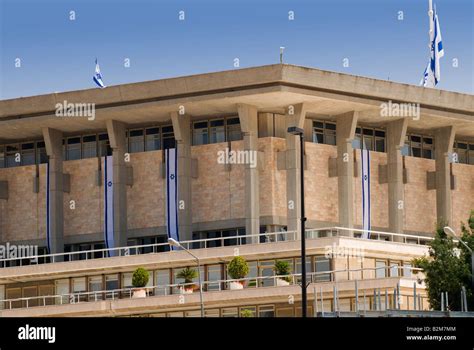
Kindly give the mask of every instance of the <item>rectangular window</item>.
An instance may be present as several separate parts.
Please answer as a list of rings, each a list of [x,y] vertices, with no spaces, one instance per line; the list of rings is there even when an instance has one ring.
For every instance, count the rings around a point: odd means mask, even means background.
[[[406,277],[411,277],[412,273],[411,268],[412,270],[412,266],[411,263],[403,263],[403,276]]]
[[[109,144],[109,141],[108,134],[104,133],[105,134],[99,134],[98,137],[99,140],[98,143],[99,156],[104,157],[102,156],[107,156],[112,154],[111,151]]]
[[[175,147],[175,143],[173,127],[171,126],[165,126],[163,127],[162,128],[163,148],[164,149],[176,148]]]
[[[268,306],[260,306],[258,309],[258,317],[273,317],[275,316],[275,312],[273,304]]]
[[[93,277],[89,277],[89,292],[98,292],[103,290],[103,281],[102,276],[91,276]],[[102,298],[102,293],[91,293],[93,294],[89,294],[89,301],[101,300]]]
[[[81,159],[81,144],[80,137],[75,137],[71,138],[67,138],[67,160],[76,160]]]
[[[60,295],[62,296],[56,298],[56,303],[57,305],[64,304],[68,304],[69,302],[69,297],[66,295],[69,294],[69,279],[64,279],[60,280],[57,280],[54,282],[55,286],[55,293],[56,295]]]
[[[82,158],[92,158],[97,156],[97,137],[98,136],[94,135],[83,136],[82,153]]]
[[[108,292],[106,294],[106,299],[117,299],[118,297],[118,293],[119,292],[115,291],[119,289],[119,279],[118,274],[114,274],[110,275],[106,275],[105,278],[105,288]]]
[[[274,266],[275,262],[274,260],[271,260],[267,261],[259,261],[259,277],[270,277],[274,276]],[[265,287],[274,285],[274,279],[272,278],[261,278],[259,281],[259,286]]]
[[[373,149],[377,152],[385,152],[385,131],[377,130],[375,130],[375,149]]]
[[[385,278],[387,274],[386,267],[386,261],[382,260],[377,260],[376,263],[376,278]]]
[[[416,136],[412,135],[413,136],[410,136],[411,155],[414,157],[421,157],[422,155],[422,153],[421,148],[422,150],[421,138],[420,136]]]
[[[456,142],[456,152],[458,156],[458,162],[463,164],[467,164],[468,162],[468,144],[466,143],[460,142]]]
[[[235,306],[234,308],[223,308],[222,311],[222,317],[238,317],[238,310]]]
[[[4,146],[0,146],[0,168],[4,168],[5,166],[5,148]]]
[[[433,139],[431,138],[423,137],[423,158],[429,159],[433,159]]]
[[[160,150],[161,148],[161,144],[160,131],[158,127],[154,127],[156,128],[150,128],[146,129],[146,151]]]
[[[24,165],[31,165],[35,164],[35,151],[34,142],[29,142],[31,143],[23,143],[21,146],[21,164]]]
[[[210,143],[216,143],[225,142],[225,132],[224,121],[225,120],[222,119],[218,120],[211,120],[210,123]]]
[[[329,123],[325,122],[324,139],[324,143],[330,145],[336,145],[336,124],[332,123]]]
[[[86,294],[82,294],[87,292],[86,282],[86,278],[84,277],[80,277],[82,278],[73,278],[72,281],[72,291],[75,295],[75,302],[82,301],[86,301]]]
[[[207,277],[206,279],[209,283],[206,284],[207,290],[210,291],[216,290],[220,290],[220,283],[218,282],[212,282],[221,280],[221,267],[220,263],[215,265],[208,265],[207,268]]]
[[[193,145],[200,145],[207,144],[208,142],[208,124],[207,120],[202,122],[195,122],[193,125]]]
[[[400,264],[401,263],[397,262],[390,261],[390,277],[398,277],[400,273],[399,268]]]
[[[242,139],[242,135],[240,125],[240,120],[237,116],[237,118],[229,118],[226,120],[227,132],[227,141],[237,141]]]
[[[169,295],[170,293],[169,287],[167,287],[170,283],[170,270],[166,269],[162,269],[164,270],[159,270],[155,271],[155,281],[156,281],[155,285],[158,286],[155,290],[155,295]]]
[[[132,153],[143,152],[144,150],[144,134],[142,129],[138,130],[133,130],[129,131],[129,152]]]
[[[20,153],[19,146],[17,145],[7,145],[6,148],[6,167],[15,167],[20,165]]]
[[[42,141],[40,141],[36,143],[36,162],[39,164],[47,163],[48,161],[48,157],[46,152],[45,143]]]
[[[4,285],[0,285],[0,300],[5,300],[5,287]],[[0,303],[0,310],[4,309],[4,303]]]
[[[318,273],[315,277],[315,282],[323,282],[330,281],[331,277],[330,273],[326,274],[318,274],[321,272],[330,271],[330,260],[327,258],[323,256],[317,256],[315,257],[314,266],[314,271]]]

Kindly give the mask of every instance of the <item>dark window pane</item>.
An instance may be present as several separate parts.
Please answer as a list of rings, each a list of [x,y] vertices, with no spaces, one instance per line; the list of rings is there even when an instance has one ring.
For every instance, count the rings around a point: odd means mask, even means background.
[[[211,127],[216,126],[224,126],[224,120],[222,119],[220,120],[214,120],[210,121],[210,125]]]
[[[323,129],[324,127],[324,123],[322,122],[314,121],[313,123],[313,127],[319,128]]]
[[[421,143],[421,137],[419,136],[411,136],[411,141],[414,142]]]
[[[375,136],[380,137],[385,137],[385,131],[377,130],[375,130]]]
[[[374,130],[373,129],[369,129],[365,128],[363,130],[363,134],[365,135],[372,136],[374,134]]]
[[[227,125],[235,125],[240,124],[240,122],[239,118],[228,118],[226,121]]]
[[[330,123],[325,123],[325,128],[329,130],[336,130],[336,124]]]
[[[150,135],[159,134],[159,128],[157,127],[155,128],[150,128],[146,129],[146,135]]]
[[[200,122],[194,123],[194,129],[200,129],[207,128],[208,126],[208,122],[206,121],[202,122]]]

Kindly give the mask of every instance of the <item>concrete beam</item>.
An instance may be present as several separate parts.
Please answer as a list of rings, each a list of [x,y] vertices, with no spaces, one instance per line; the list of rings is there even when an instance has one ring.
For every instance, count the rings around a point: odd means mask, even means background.
[[[404,229],[404,209],[405,205],[404,200],[403,163],[401,151],[404,145],[408,122],[408,118],[398,119],[387,124],[387,171],[388,193],[389,227],[389,232],[399,233],[403,233]]]
[[[181,115],[176,112],[172,112],[170,115],[172,121],[178,156],[178,228],[181,240],[192,240],[192,169],[191,146],[191,120],[190,115]]]
[[[258,163],[256,167],[252,168],[250,163],[245,165],[245,209],[246,235],[255,235],[260,233],[260,221],[259,198],[259,180]],[[255,153],[255,159],[257,159],[258,145],[258,129],[257,108],[254,106],[243,104],[238,104],[237,107],[242,132],[244,141],[244,151]],[[258,243],[257,239],[254,236],[251,240],[252,243]]]
[[[64,228],[63,195],[64,191],[63,160],[63,135],[61,131],[49,128],[43,128],[42,130],[46,148],[46,152],[49,157],[49,181],[50,211],[50,219],[51,251],[48,253],[62,253],[64,250]]]
[[[113,167],[113,178],[114,184],[113,188],[114,202],[114,239],[116,246],[127,246],[127,194],[126,190],[127,182],[127,172],[125,158],[125,153],[127,153],[126,140],[126,124],[115,120],[107,120],[106,123],[111,149],[112,147]]]
[[[450,155],[453,150],[453,145],[455,137],[455,128],[451,126],[436,129],[434,133],[435,143],[436,183],[436,197],[437,219],[441,221],[445,221],[448,224],[452,224],[452,210],[451,187],[451,172]]]
[[[355,131],[358,119],[358,112],[352,111],[347,113],[336,116],[336,131],[337,153],[338,195],[339,226],[349,228],[353,228],[354,222],[354,191],[353,187],[354,167],[354,157],[353,153],[352,142],[355,136]],[[349,233],[352,237],[353,234],[350,230]]]
[[[300,141],[299,137],[286,132],[286,179],[287,209],[287,231],[297,231],[297,239],[301,238],[301,190],[300,171],[301,167],[300,162]],[[288,107],[286,114],[287,128],[295,126],[303,129],[305,125],[305,121],[307,106],[303,103]]]

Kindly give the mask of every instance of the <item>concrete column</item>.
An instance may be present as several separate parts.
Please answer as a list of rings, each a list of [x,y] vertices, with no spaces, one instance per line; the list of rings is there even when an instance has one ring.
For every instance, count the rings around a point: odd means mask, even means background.
[[[387,170],[388,192],[389,226],[389,231],[396,233],[404,233],[404,206],[405,208],[404,197],[403,168],[403,161],[401,151],[404,145],[408,122],[408,118],[405,118],[387,123]]]
[[[191,152],[191,120],[190,115],[180,115],[176,112],[172,112],[170,116],[171,116],[178,155],[178,227],[180,238],[180,240],[192,240],[192,191]]]
[[[63,135],[61,131],[49,128],[43,128],[42,130],[45,143],[46,152],[49,157],[49,163],[50,175],[49,179],[50,189],[50,224],[51,246],[51,252],[52,254],[64,252],[64,221],[63,182]]]
[[[436,129],[434,133],[435,143],[436,181],[436,196],[437,218],[439,220],[443,220],[447,222],[447,224],[452,224],[452,209],[451,188],[451,184],[450,161],[449,156],[453,150],[453,145],[455,137],[455,128],[451,126]]]
[[[245,164],[245,211],[246,233],[248,235],[256,235],[260,233],[259,191],[259,178],[258,165],[253,168],[250,163]],[[258,159],[258,131],[257,108],[253,106],[243,104],[239,104],[237,107],[244,141],[244,150],[249,153],[254,153],[255,159]],[[250,243],[258,243],[258,239],[254,236]]]
[[[353,111],[336,116],[336,130],[337,152],[338,195],[339,226],[353,229],[354,219],[354,191],[353,187],[354,169],[354,161],[352,143],[355,136],[355,131],[358,118],[358,112]],[[350,230],[349,235],[352,236],[353,234]]]
[[[296,238],[301,239],[301,204],[300,157],[300,137],[286,132],[286,182],[287,204],[287,231],[297,231]],[[293,108],[287,110],[286,118],[287,122],[287,128],[294,126],[304,129],[306,111],[306,105],[302,103],[293,106]]]
[[[123,122],[119,122],[115,120],[107,120],[106,123],[110,146],[112,149],[113,162],[114,202],[114,240],[117,247],[122,247],[127,245],[127,205],[126,172],[125,153],[127,153],[126,140],[126,126]]]

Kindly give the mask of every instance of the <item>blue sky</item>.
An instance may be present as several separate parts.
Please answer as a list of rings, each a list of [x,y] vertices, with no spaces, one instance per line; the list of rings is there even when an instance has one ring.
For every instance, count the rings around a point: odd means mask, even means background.
[[[166,0],[0,0],[0,38],[1,54],[0,99],[4,99],[94,87],[92,80],[95,57],[98,57],[105,84],[110,85],[232,69],[235,58],[239,58],[241,68],[277,63],[279,59],[279,46],[285,46],[285,63],[294,64],[418,85],[428,60],[428,0]],[[434,0],[437,6],[445,51],[442,61],[440,89],[474,93],[474,17],[472,0]],[[178,15],[180,10],[185,10],[185,21],[179,21]],[[75,10],[76,20],[70,22],[68,13]],[[288,20],[288,11],[295,11],[294,21]],[[15,58],[21,58],[21,68],[15,68]],[[123,67],[125,58],[130,58],[130,68]],[[397,20],[398,11],[403,11],[404,21]],[[343,67],[343,58],[349,58],[349,67]],[[456,69],[452,63],[455,58],[460,62]]]

